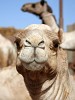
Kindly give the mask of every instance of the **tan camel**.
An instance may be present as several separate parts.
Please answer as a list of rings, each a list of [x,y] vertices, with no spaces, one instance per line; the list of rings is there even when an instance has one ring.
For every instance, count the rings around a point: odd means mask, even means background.
[[[53,31],[58,32],[59,29],[57,23],[56,22],[55,15],[54,17],[53,12],[51,8],[47,3],[45,0],[40,0],[40,2],[34,3],[32,3],[24,4],[21,9],[23,12],[28,12],[33,14],[39,16],[39,18],[41,18],[43,24],[46,24],[50,26],[53,30]]]
[[[11,43],[12,42],[0,34],[0,68],[1,68],[9,66],[15,66],[16,64],[16,60],[17,54],[16,47]]]
[[[31,25],[23,30],[21,33],[17,33],[15,37],[16,37],[16,39],[15,41],[17,45],[18,49],[18,58],[17,65],[16,69],[15,67],[7,67],[1,70],[0,71],[0,100],[75,100],[75,96],[74,94],[75,90],[74,86],[75,83],[72,74],[74,73],[70,70],[72,69],[68,69],[67,59],[66,52],[60,48],[59,47],[60,42],[59,39],[58,35],[52,31],[50,27],[46,25]],[[16,70],[17,67],[17,71]],[[20,75],[21,73],[22,75]],[[23,77],[21,76],[23,75]],[[23,79],[24,77],[24,81]]]
[[[60,48],[59,47],[60,42],[59,40],[58,33],[53,32],[51,28],[48,26],[43,24],[39,25],[38,25],[34,24],[36,25],[31,25],[26,28],[25,28],[24,32],[18,33],[16,36],[16,43],[19,44],[17,47],[19,46],[18,55],[17,70],[24,78],[25,85],[27,88],[26,93],[26,97],[28,92],[28,97],[30,97],[30,99],[26,99],[25,97],[25,100],[75,100],[75,94],[74,96],[75,88],[75,82],[73,78],[73,73],[71,69],[68,69],[68,65],[66,52]]]

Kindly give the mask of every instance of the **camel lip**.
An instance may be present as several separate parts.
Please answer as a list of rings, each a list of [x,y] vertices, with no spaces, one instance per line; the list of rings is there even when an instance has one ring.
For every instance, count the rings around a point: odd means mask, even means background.
[[[21,11],[26,12],[26,10],[25,10],[22,8],[21,7]]]
[[[29,64],[34,63],[39,64],[43,64],[45,62],[39,62],[34,59],[35,60],[29,61],[31,62],[27,62],[21,61],[24,63]]]

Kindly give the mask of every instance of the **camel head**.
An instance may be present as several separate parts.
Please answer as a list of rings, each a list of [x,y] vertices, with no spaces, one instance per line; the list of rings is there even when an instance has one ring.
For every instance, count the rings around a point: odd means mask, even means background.
[[[59,40],[57,34],[55,35],[56,34],[52,32],[50,27],[46,25],[42,24],[37,25],[35,24],[33,25],[31,25],[26,28],[25,29],[23,32],[17,34],[16,37],[16,42],[18,50],[18,57],[22,63],[22,65],[23,65],[25,69],[34,71],[41,70],[47,66],[45,65],[49,65],[46,67],[50,66],[51,69],[55,70],[56,68],[57,63],[56,59],[58,46],[59,44]]]
[[[52,11],[51,6],[50,8],[45,0],[41,0],[41,1],[36,3],[32,3],[24,4],[21,9],[23,12],[28,12],[32,13],[36,15],[40,15],[44,12],[48,12],[52,13]]]

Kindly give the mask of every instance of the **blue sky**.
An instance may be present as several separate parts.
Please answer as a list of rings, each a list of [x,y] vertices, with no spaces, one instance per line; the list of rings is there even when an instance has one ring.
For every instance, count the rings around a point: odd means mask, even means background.
[[[14,27],[20,29],[18,28],[22,29],[27,26],[31,24],[37,24],[41,23],[41,21],[38,17],[33,15],[29,13],[25,13],[20,10],[20,8],[21,8],[23,4],[31,2],[38,2],[41,0],[0,0],[0,27]],[[63,0],[63,5],[64,9],[63,7],[64,19],[64,29],[66,32],[66,26],[71,24],[75,23],[75,0]],[[59,22],[59,0],[46,0],[51,7],[52,7],[53,11],[53,13],[56,17],[58,24]]]

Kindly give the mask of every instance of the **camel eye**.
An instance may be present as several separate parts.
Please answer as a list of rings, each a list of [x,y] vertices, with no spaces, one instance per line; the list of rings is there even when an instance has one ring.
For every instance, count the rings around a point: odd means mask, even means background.
[[[32,7],[35,8],[35,4],[32,4]]]
[[[40,0],[42,1],[40,2],[42,6],[44,5],[45,1],[44,0]]]
[[[59,40],[57,39],[55,40],[53,40],[53,44],[54,48],[58,48],[59,44]]]
[[[31,44],[27,39],[26,42],[27,43],[31,45]]]

